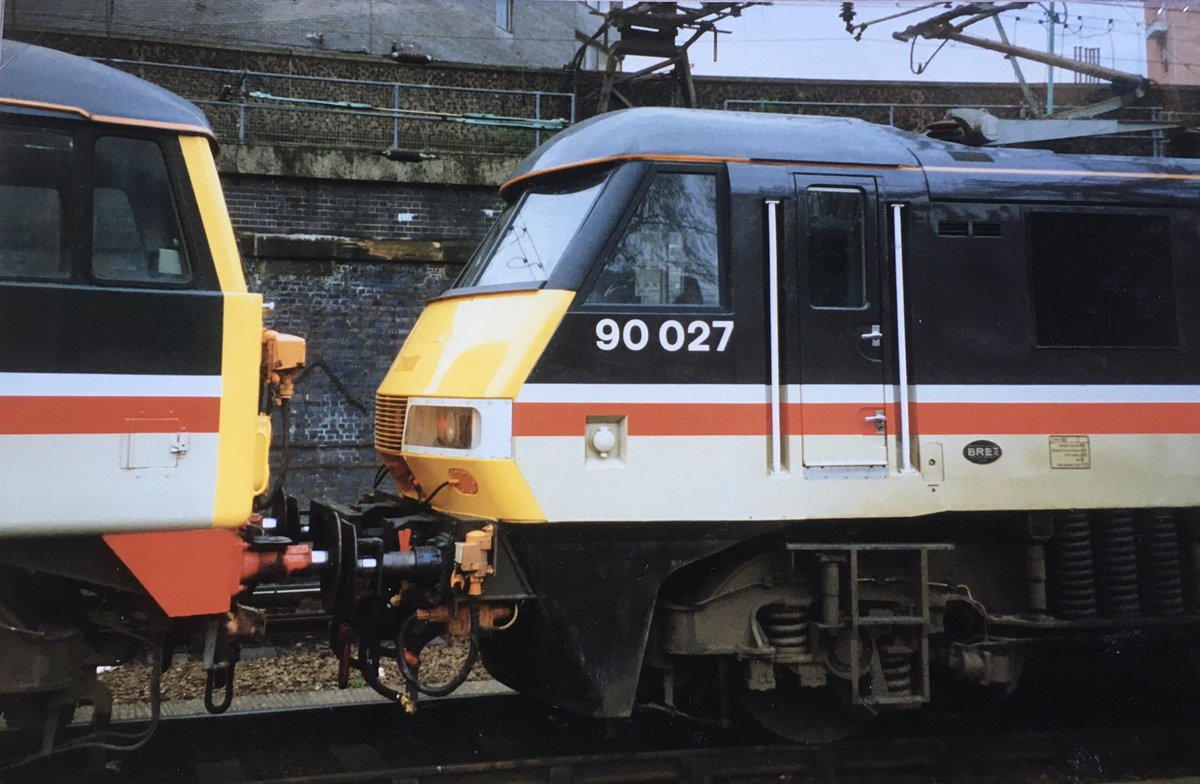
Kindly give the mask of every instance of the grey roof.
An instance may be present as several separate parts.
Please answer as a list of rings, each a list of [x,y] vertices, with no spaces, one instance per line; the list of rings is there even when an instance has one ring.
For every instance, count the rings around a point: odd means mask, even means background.
[[[0,43],[0,111],[28,110],[41,111],[35,106],[20,107],[13,101],[46,105],[44,110],[93,120],[137,124],[165,124],[212,136],[212,131],[204,115],[196,106],[164,89],[131,75],[84,58],[21,42],[6,40]]]
[[[789,115],[650,107],[630,109],[598,115],[561,132],[526,158],[514,173],[514,178],[538,171],[613,156],[685,156],[852,163],[888,166],[915,165],[913,135],[853,118]]]
[[[733,160],[801,162],[893,167],[906,166],[923,168],[933,192],[948,187],[941,180],[960,182],[965,179],[1011,178],[1042,171],[1057,178],[1107,180],[1164,177],[1159,188],[1200,177],[1200,162],[1182,159],[1087,155],[1066,155],[1042,150],[973,148],[851,118],[666,108],[636,108],[598,115],[559,133],[524,159],[508,182],[556,168],[616,157],[665,157],[676,156]]]

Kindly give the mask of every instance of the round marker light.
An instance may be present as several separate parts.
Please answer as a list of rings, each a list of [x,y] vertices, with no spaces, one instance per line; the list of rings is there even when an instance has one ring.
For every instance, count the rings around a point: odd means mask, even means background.
[[[606,458],[616,446],[617,440],[615,432],[609,426],[600,426],[595,429],[592,434],[590,440],[591,446],[601,457]]]

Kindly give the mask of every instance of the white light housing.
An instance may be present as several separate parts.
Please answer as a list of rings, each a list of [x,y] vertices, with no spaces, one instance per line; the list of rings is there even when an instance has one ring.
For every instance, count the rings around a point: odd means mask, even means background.
[[[402,449],[404,453],[491,459],[506,459],[512,457],[512,401],[495,399],[465,399],[413,397],[409,399],[405,420]]]

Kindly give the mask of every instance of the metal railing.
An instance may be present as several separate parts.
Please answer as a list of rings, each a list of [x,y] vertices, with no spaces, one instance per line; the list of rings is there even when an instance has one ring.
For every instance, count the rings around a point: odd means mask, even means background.
[[[203,108],[220,141],[381,150],[391,148],[434,154],[445,152],[500,155],[524,155],[559,130],[575,123],[575,94],[566,92],[502,89],[350,79],[111,59],[100,60],[173,91]]]

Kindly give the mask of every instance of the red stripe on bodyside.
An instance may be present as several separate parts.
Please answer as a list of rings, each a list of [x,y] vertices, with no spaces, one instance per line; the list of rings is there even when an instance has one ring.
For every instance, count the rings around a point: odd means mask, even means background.
[[[0,435],[24,435],[107,434],[176,432],[182,429],[196,433],[217,433],[219,428],[220,397],[35,397],[0,397]]]
[[[866,420],[881,410],[885,413],[888,423],[898,423],[898,409],[895,404],[843,403],[811,403],[807,404],[787,404],[783,410],[783,433],[790,436],[811,435],[877,435],[874,423]]]
[[[517,436],[551,436],[584,435],[587,416],[623,416],[627,418],[627,433],[633,436],[712,435],[719,436],[748,435],[767,435],[770,431],[770,413],[768,408],[760,404],[675,404],[641,403],[584,404],[574,403],[516,403],[514,407],[513,433]]]
[[[1038,403],[939,403],[935,404],[919,404],[915,407],[914,428],[917,432],[931,434],[973,434],[982,432],[1007,435],[1067,433],[1094,434],[1200,434],[1200,403]]]
[[[1046,435],[1058,433],[1097,434],[1200,434],[1200,403],[926,403],[913,405],[913,432],[924,435]],[[770,409],[766,404],[720,403],[699,404],[641,403],[518,403],[514,405],[513,436],[583,436],[588,416],[626,416],[629,436],[766,436],[770,431]],[[897,406],[866,403],[787,404],[783,409],[783,430],[789,435],[871,435],[874,426],[864,419],[882,408],[887,413],[890,433],[898,428]]]

